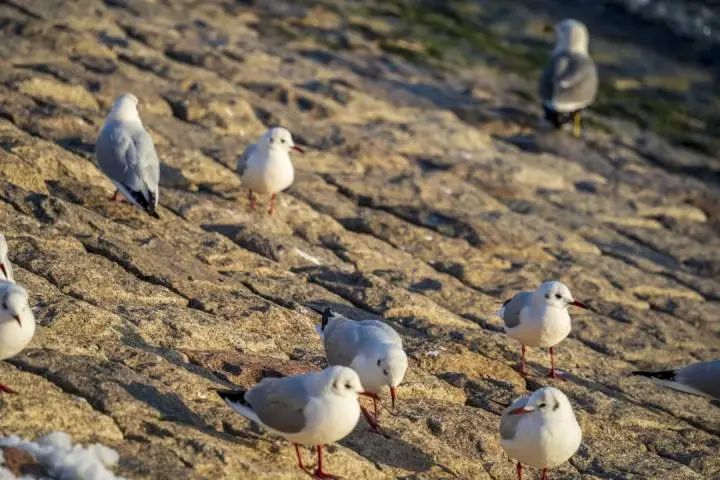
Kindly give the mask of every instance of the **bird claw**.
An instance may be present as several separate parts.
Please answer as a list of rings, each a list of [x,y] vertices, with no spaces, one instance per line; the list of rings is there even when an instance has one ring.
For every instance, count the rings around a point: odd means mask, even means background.
[[[562,381],[567,381],[567,378],[562,374],[553,369],[550,372],[547,376],[549,378]]]
[[[334,479],[338,480],[342,478],[341,477],[336,475],[331,474],[321,471],[316,470],[311,474],[313,478],[318,479]]]

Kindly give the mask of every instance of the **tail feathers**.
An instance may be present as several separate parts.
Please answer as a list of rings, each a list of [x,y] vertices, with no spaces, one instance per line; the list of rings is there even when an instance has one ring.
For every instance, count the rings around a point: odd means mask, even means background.
[[[263,424],[262,423],[257,415],[253,410],[252,407],[245,399],[246,390],[218,390],[217,393],[223,399],[227,405],[242,416],[259,424]]]
[[[653,379],[661,380],[666,381],[675,381],[677,372],[674,370],[667,370],[665,371],[633,371],[632,374],[635,375],[644,376]]]
[[[560,128],[564,125],[572,121],[575,112],[559,112],[550,108],[546,105],[544,105],[544,115],[545,119],[549,121],[555,128]]]
[[[317,332],[322,335],[322,333],[331,319],[339,314],[328,307],[322,309],[310,305],[309,307],[322,315],[321,325],[315,328]]]
[[[156,196],[154,192],[150,191],[148,193],[148,198],[140,191],[132,190],[125,186],[126,191],[129,193],[132,198],[132,200],[150,215],[155,218],[159,219],[160,218],[156,210]]]

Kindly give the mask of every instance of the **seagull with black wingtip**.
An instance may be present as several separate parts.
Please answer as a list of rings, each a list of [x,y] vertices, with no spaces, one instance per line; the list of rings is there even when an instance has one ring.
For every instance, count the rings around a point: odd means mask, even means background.
[[[567,307],[574,306],[587,309],[588,305],[574,299],[567,286],[558,281],[543,282],[534,292],[526,291],[520,292],[505,302],[497,314],[503,320],[506,333],[521,343],[521,362],[519,370],[521,374],[526,375],[525,360],[526,346],[548,348],[551,362],[550,378],[561,378],[555,370],[554,347],[567,337],[571,330],[571,320]]]
[[[23,287],[12,282],[0,281],[0,360],[4,360],[15,356],[27,346],[35,333],[35,318],[29,305],[28,294]],[[11,393],[17,393],[16,391],[0,383],[0,392]]]
[[[378,320],[351,320],[328,308],[322,310],[322,323],[315,328],[323,340],[327,360],[330,365],[342,365],[352,368],[357,372],[364,389],[363,395],[373,398],[374,415],[372,415],[362,406],[362,412],[371,427],[371,431],[384,435],[379,425],[378,406],[379,395],[385,387],[389,388],[393,408],[397,394],[397,388],[404,378],[408,365],[407,355],[404,350],[401,337],[392,327]]]
[[[691,364],[681,368],[659,371],[634,371],[633,374],[650,378],[654,382],[669,388],[679,391],[696,395],[704,396],[720,400],[720,359]]]
[[[0,280],[5,280],[10,282],[14,282],[13,272],[11,263],[9,259],[8,250],[8,246],[4,235],[0,233]]]

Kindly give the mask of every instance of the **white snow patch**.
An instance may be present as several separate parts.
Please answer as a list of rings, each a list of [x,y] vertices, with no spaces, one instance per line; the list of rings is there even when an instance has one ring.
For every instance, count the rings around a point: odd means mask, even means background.
[[[56,480],[125,480],[114,475],[110,468],[116,466],[119,461],[119,455],[115,450],[98,443],[85,447],[79,444],[73,445],[71,437],[67,433],[61,432],[53,432],[41,438],[36,442],[25,440],[17,436],[0,437],[0,447],[14,447],[30,453],[47,471]],[[16,478],[7,469],[3,468],[2,450],[0,453],[0,480],[8,480]],[[32,478],[24,476],[23,480]]]

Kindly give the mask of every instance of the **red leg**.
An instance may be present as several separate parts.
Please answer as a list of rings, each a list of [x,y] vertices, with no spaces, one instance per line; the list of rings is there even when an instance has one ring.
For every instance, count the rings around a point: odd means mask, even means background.
[[[523,344],[521,347],[521,362],[519,367],[518,370],[521,375],[526,376],[527,372],[526,371],[526,363],[525,359],[526,353],[526,346]]]
[[[383,436],[387,438],[390,438],[381,428],[376,418],[372,415],[370,413],[365,407],[361,407],[361,411],[366,420],[370,426],[369,431]]]
[[[374,409],[374,414],[376,421],[379,421],[378,401],[378,400],[377,396],[372,397]]]
[[[314,477],[318,479],[338,479],[341,477],[327,473],[323,471],[322,460],[322,445],[317,445],[318,458],[318,462],[317,467],[314,473]]]
[[[6,393],[13,394],[17,394],[18,392],[3,384],[0,384],[0,393]]]
[[[271,196],[269,210],[268,208],[268,213],[269,215],[273,215],[275,208],[275,203],[276,195],[274,192]]]
[[[250,205],[251,210],[255,210],[257,206],[256,204],[256,200],[252,190],[249,190],[248,197],[248,198]]]
[[[554,347],[550,347],[549,350],[551,361],[551,370],[548,376],[549,377],[555,379],[563,380],[567,380],[557,373],[555,369],[554,352]]]
[[[123,197],[120,193],[119,190],[115,190],[114,194],[113,195],[110,199],[111,201],[116,202],[122,202],[124,198]]]
[[[548,480],[548,475],[547,468],[543,468],[542,473],[542,480]]]
[[[305,470],[305,468],[303,464],[301,455],[300,453],[298,444],[293,444],[295,451],[298,463],[299,468],[300,468],[303,470]]]
[[[519,462],[518,461],[516,468],[518,479],[518,480],[522,480],[523,467],[521,463]]]

